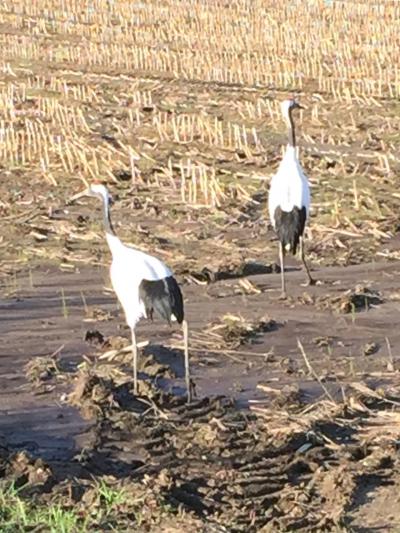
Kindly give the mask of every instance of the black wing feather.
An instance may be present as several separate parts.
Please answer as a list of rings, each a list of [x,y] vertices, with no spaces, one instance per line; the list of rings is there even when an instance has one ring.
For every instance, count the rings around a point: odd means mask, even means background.
[[[183,297],[179,286],[173,275],[159,280],[154,281],[148,280],[142,280],[139,289],[139,298],[143,301],[146,311],[147,316],[152,319],[154,312],[160,317],[171,323],[171,315],[174,315],[178,323],[182,323],[184,316]]]
[[[304,206],[300,209],[296,206],[289,212],[285,212],[279,207],[277,207],[274,214],[275,226],[278,237],[284,248],[288,245],[293,254],[296,254],[297,248],[300,238],[303,234],[307,216],[306,208]]]

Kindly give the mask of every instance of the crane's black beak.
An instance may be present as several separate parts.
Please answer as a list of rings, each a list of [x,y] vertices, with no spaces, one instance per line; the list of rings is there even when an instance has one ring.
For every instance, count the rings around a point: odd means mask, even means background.
[[[305,107],[301,105],[297,102],[294,102],[293,106],[291,106],[295,109],[303,109],[304,111]]]
[[[112,196],[110,195],[108,195],[108,204],[111,208],[112,204],[113,206],[115,202]]]

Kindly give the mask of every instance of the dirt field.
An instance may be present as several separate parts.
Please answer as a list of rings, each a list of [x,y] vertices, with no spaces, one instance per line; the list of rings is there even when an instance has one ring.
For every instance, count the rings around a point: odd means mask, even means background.
[[[328,531],[400,531],[400,367],[400,280],[399,198],[400,88],[397,67],[400,9],[396,2],[310,2],[306,9],[300,2],[247,1],[166,3],[101,0],[94,2],[41,0],[29,6],[23,1],[3,2],[0,11],[1,44],[0,119],[0,395],[0,531],[202,531],[207,532]],[[182,286],[190,329],[191,362],[196,398],[190,406],[185,405],[181,331],[156,322],[140,323],[140,397],[133,396],[129,334],[108,281],[109,254],[102,232],[100,206],[90,199],[70,205],[67,199],[95,178],[106,182],[115,201],[112,211],[116,231],[123,240],[159,256],[171,266]],[[279,162],[286,134],[279,112],[279,101],[294,93],[306,107],[297,120],[301,162],[310,179],[313,205],[306,246],[318,285],[304,288],[305,276],[295,258],[288,261],[288,299],[281,301],[276,239],[268,223],[267,200],[268,183]]]

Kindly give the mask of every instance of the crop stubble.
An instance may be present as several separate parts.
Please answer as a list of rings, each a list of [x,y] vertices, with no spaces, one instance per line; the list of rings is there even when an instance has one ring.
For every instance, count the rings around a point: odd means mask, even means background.
[[[186,282],[198,284],[241,275],[254,267],[275,271],[276,247],[266,221],[266,195],[268,180],[278,163],[285,138],[278,100],[295,93],[308,108],[300,115],[298,135],[302,162],[310,178],[314,203],[307,244],[314,266],[347,266],[400,257],[396,247],[400,126],[399,111],[400,81],[398,64],[400,7],[397,2],[307,2],[184,2],[176,10],[176,2],[40,1],[4,1],[0,11],[1,44],[0,121],[1,196],[0,215],[1,288],[5,295],[18,294],[18,272],[53,263],[71,271],[79,265],[104,265],[109,262],[97,211],[91,204],[66,209],[65,198],[96,177],[107,181],[115,195],[114,219],[120,236],[162,256]],[[316,419],[303,417],[295,391],[294,419],[300,417],[299,428],[286,427],[282,437],[271,440],[272,413],[264,406],[248,418],[220,400],[206,399],[211,419],[206,416],[187,433],[178,430],[192,414],[180,411],[176,427],[152,418],[143,420],[152,450],[154,425],[161,424],[161,434],[174,441],[183,459],[162,481],[162,494],[176,506],[183,502],[190,511],[205,506],[214,523],[234,527],[329,528],[342,524],[351,505],[357,501],[363,482],[381,478],[398,485],[398,461],[390,428],[398,426],[396,405],[389,415],[382,397],[370,402],[371,390],[358,391],[363,397],[356,405],[346,395],[339,406],[318,402],[311,407]],[[345,309],[354,319],[370,305],[354,307],[371,290],[354,285],[347,293],[321,296],[295,296],[292,303],[320,308]],[[265,289],[256,282],[208,286],[210,298],[258,297]],[[193,457],[205,453],[204,445],[227,447],[227,460],[222,469],[217,456],[209,463],[210,472],[195,479]],[[381,436],[365,436],[359,422],[365,418],[387,425]],[[110,414],[110,426],[100,435],[99,454],[117,416],[129,416],[121,406]],[[318,436],[310,453],[296,445],[307,440],[310,431]],[[194,331],[193,348],[207,351],[203,334]],[[356,435],[350,445],[336,441],[342,430]],[[228,490],[208,486],[218,471]],[[229,358],[247,347],[218,347]],[[55,373],[35,365],[35,379]],[[287,412],[277,412],[278,424],[287,423]],[[222,326],[220,321],[210,325],[211,336]],[[363,460],[377,457],[375,470]],[[388,371],[395,378],[396,354]],[[186,451],[192,439],[199,450]],[[331,340],[320,338],[328,353]],[[228,448],[236,440],[239,452]],[[366,355],[375,349],[370,341]],[[267,494],[275,486],[277,495]]]

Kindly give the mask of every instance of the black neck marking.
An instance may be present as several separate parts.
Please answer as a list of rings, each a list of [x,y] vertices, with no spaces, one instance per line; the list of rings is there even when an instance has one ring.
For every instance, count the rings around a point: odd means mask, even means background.
[[[288,112],[289,122],[288,137],[288,141],[290,146],[294,147],[296,146],[295,127],[294,121],[292,115],[292,107],[289,107]]]
[[[114,236],[115,236],[115,231],[111,220],[111,216],[109,207],[108,202],[108,198],[103,198],[103,221],[106,233],[108,233]]]

